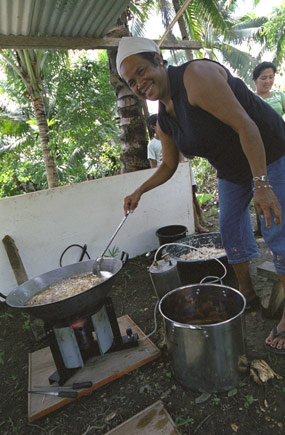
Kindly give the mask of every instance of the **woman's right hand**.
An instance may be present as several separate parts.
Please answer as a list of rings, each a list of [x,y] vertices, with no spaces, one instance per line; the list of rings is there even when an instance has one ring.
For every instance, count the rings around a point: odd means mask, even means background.
[[[131,194],[125,197],[124,202],[124,210],[126,215],[128,211],[133,212],[137,207],[141,197],[143,194],[153,189],[169,180],[172,176],[176,170],[179,162],[179,152],[173,140],[168,136],[159,128],[159,135],[161,139],[162,144],[162,148],[163,160],[161,164],[153,174],[150,178],[149,178]]]
[[[138,189],[133,192],[133,193],[129,195],[124,198],[124,210],[126,216],[127,212],[131,212],[132,213],[138,205],[141,195],[140,191]]]

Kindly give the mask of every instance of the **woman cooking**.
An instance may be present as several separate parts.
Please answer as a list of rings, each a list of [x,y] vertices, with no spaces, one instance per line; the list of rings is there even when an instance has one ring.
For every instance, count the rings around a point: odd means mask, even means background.
[[[255,204],[262,219],[262,230],[264,239],[273,252],[275,266],[285,292],[285,222],[281,216],[285,206],[285,127],[281,117],[268,105],[252,93],[240,79],[233,77],[229,71],[219,63],[205,59],[191,61],[178,67],[166,66],[158,47],[153,41],[145,38],[126,37],[120,41],[117,57],[117,71],[139,98],[160,101],[158,121],[163,153],[163,162],[152,176],[132,193],[125,198],[124,206],[125,212],[134,210],[143,194],[167,181],[176,171],[179,160],[179,151],[188,156],[194,155],[207,158],[217,170],[219,189],[220,212],[219,221],[223,245],[226,250],[229,262],[233,265],[239,284],[239,288],[246,298],[248,306],[256,303],[257,297],[252,285],[249,272],[249,261],[259,255],[250,223],[249,206],[250,200],[254,195]],[[265,340],[266,349],[280,353],[285,353],[285,310],[281,320]]]

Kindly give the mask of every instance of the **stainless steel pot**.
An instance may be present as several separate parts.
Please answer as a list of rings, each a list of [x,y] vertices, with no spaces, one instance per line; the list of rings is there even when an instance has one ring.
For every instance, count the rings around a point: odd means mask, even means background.
[[[164,320],[167,345],[175,378],[183,385],[195,391],[214,393],[229,390],[237,386],[244,375],[244,367],[243,362],[246,355],[246,334],[243,314],[246,304],[244,296],[236,290],[227,286],[200,284],[181,287],[167,293],[160,301],[159,308]]]
[[[27,301],[32,297],[50,285],[75,275],[79,275],[88,272],[93,272],[94,264],[94,260],[80,262],[62,267],[48,272],[27,281],[18,287],[7,296],[6,303],[13,308],[19,309],[50,323],[54,323],[61,320],[90,313],[98,306],[111,290],[117,274],[127,262],[128,254],[123,253],[121,259],[111,258],[103,258],[101,264],[101,271],[109,272],[111,276],[101,283],[79,294],[58,301],[40,305],[26,305]]]

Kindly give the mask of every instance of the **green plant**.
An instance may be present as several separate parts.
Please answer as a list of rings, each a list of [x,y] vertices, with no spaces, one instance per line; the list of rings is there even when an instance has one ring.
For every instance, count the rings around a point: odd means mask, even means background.
[[[116,257],[119,252],[120,252],[120,248],[116,246],[112,247],[112,249],[108,249],[108,255],[105,256],[107,257],[112,257],[112,258]]]
[[[245,408],[247,408],[251,405],[253,404],[254,400],[253,396],[252,395],[248,395],[244,398],[246,399],[244,405]]]
[[[202,192],[210,194],[216,193],[217,189],[217,182],[216,171],[206,159],[198,157],[194,157],[196,158],[191,159],[190,163],[193,169],[194,174],[196,182],[198,188],[198,192]]]
[[[0,319],[7,320],[10,318],[11,318],[15,317],[11,314],[9,313],[5,313],[0,315]]]
[[[186,426],[190,424],[193,424],[194,422],[194,418],[190,417],[185,418],[178,416],[175,420],[175,424],[177,427],[182,426]]]
[[[132,278],[131,274],[125,271],[124,274],[125,277],[129,279],[133,279]]]
[[[21,314],[24,320],[23,327],[25,330],[29,331],[31,329],[30,320],[30,315],[22,312]]]
[[[196,196],[198,200],[200,205],[202,205],[207,202],[211,200],[213,197],[214,199],[214,195],[209,193],[204,193],[200,194],[196,194]]]
[[[219,397],[214,397],[213,396],[212,401],[214,405],[219,405],[221,400]]]

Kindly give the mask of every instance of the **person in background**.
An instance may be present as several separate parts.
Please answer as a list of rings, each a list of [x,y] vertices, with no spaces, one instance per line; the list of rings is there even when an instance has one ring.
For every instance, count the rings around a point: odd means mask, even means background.
[[[195,229],[197,233],[207,233],[211,232],[206,228],[199,223],[204,221],[202,214],[202,211],[198,200],[196,194],[198,190],[197,189],[196,181],[194,175],[193,169],[188,159],[185,158],[181,152],[180,155],[180,162],[189,162],[191,180],[192,186],[193,209],[194,221]]]
[[[285,94],[280,91],[273,91],[271,90],[274,83],[275,75],[277,71],[275,65],[271,62],[266,62],[266,61],[257,65],[253,71],[253,78],[256,88],[256,94],[271,106],[280,116],[284,116],[285,112]],[[256,216],[257,228],[255,232],[256,235],[261,236],[261,225],[259,217],[256,210]]]
[[[167,66],[156,43],[148,38],[125,37],[120,40],[116,61],[118,74],[122,77],[136,96],[144,100],[159,101],[159,112],[158,116],[159,134],[163,150],[163,162],[147,180],[124,199],[124,213],[135,211],[142,195],[169,180],[176,171],[179,161],[179,150],[186,156],[198,156],[207,158],[217,171],[219,192],[219,223],[223,246],[226,251],[229,263],[232,264],[239,283],[239,289],[246,299],[247,305],[252,307],[258,299],[252,283],[249,271],[249,261],[259,255],[250,220],[249,205],[253,197],[260,216],[263,238],[272,251],[274,264],[285,294],[285,220],[282,216],[282,209],[285,216],[285,126],[281,117],[266,103],[252,92],[241,79],[234,77],[228,69],[219,63],[208,59],[197,59],[178,66]],[[285,354],[285,306],[281,319],[265,339],[264,345],[267,350],[279,354]]]
[[[148,144],[148,150],[147,154],[150,164],[151,168],[156,168],[161,164],[162,160],[162,147],[160,139],[159,141],[158,124],[157,126],[158,114],[152,114],[147,120],[147,125],[151,141]],[[202,212],[198,200],[196,196],[197,188],[196,182],[191,164],[189,162],[191,178],[192,186],[193,207],[194,223],[196,232],[201,233],[208,233],[209,230],[201,225],[200,220],[203,221]],[[181,152],[180,154],[180,162],[188,162],[188,159],[185,158]]]
[[[256,87],[256,91],[257,95],[270,105],[281,117],[285,114],[285,94],[280,91],[273,91],[271,90],[274,83],[275,75],[277,71],[275,65],[271,62],[262,62],[256,66],[253,72],[253,79]]]
[[[147,120],[147,125],[149,133],[150,141],[148,144],[147,149],[147,157],[148,157],[151,168],[153,168],[157,167],[161,164],[162,160],[162,148],[157,131],[157,126],[156,128],[158,116],[157,114],[152,114]]]

